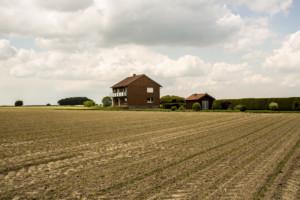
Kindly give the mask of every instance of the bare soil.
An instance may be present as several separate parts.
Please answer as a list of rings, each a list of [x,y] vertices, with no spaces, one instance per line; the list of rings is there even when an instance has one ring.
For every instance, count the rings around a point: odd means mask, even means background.
[[[294,114],[212,113],[175,112],[91,111],[0,108],[0,199],[176,199],[300,199],[300,114]]]

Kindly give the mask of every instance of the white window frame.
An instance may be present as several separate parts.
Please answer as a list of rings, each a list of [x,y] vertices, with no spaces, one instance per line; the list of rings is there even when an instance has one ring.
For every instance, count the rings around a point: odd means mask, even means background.
[[[154,93],[154,88],[152,87],[147,87],[147,93]]]

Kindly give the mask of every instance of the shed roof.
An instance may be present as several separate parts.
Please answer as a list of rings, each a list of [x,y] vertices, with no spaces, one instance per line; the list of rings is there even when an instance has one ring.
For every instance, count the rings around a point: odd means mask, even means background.
[[[133,82],[141,78],[142,77],[146,77],[152,81],[154,82],[161,87],[161,85],[154,81],[144,74],[140,74],[140,75],[133,74],[133,76],[129,77],[126,78],[116,84],[112,86],[112,88],[125,87],[129,85]]]
[[[215,99],[215,98],[206,93],[198,93],[200,94],[194,93],[196,94],[193,94],[185,99],[188,101],[191,101],[203,99],[201,98],[208,96],[210,98]]]

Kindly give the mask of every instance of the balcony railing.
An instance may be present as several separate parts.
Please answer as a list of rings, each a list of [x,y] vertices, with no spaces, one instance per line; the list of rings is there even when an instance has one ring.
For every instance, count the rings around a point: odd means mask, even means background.
[[[127,96],[127,92],[115,92],[117,93],[112,93],[112,97],[126,97]]]

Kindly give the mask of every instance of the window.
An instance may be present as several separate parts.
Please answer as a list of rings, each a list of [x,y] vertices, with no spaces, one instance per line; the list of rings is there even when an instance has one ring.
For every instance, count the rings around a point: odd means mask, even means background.
[[[147,103],[153,103],[154,102],[153,97],[148,97],[147,99]]]
[[[151,87],[148,87],[147,89],[147,93],[153,93],[154,91],[155,90]]]
[[[124,101],[127,102],[127,98],[125,98]]]

